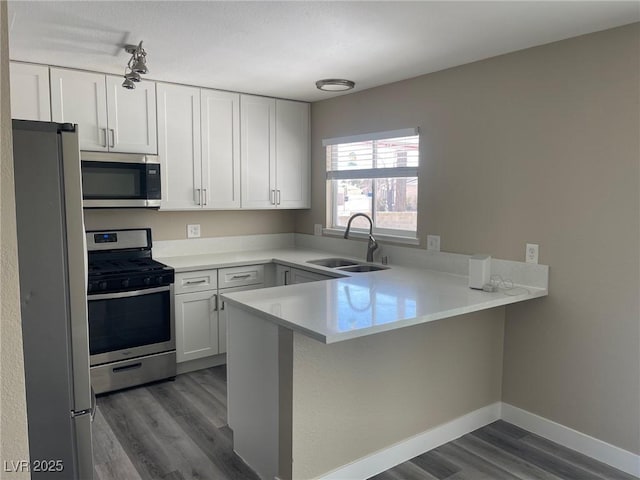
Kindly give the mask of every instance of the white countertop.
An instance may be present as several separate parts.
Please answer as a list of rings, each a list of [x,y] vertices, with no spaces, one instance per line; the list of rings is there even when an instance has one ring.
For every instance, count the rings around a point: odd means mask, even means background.
[[[333,254],[323,251],[291,247],[291,248],[245,251],[217,253],[163,257],[155,258],[160,262],[173,267],[176,273],[191,271],[250,265],[264,264],[274,262],[289,265],[299,266],[309,270],[315,270],[322,273],[335,275],[339,273],[334,269],[306,263],[309,260],[333,257],[352,258]],[[362,259],[353,259],[359,262],[364,263]],[[346,271],[341,273],[346,276]]]
[[[267,320],[303,333],[323,343],[333,343],[509,304],[548,295],[548,289],[525,286],[491,293],[469,289],[467,277],[425,269],[393,265],[387,270],[365,273],[350,273],[305,263],[310,260],[340,256],[333,253],[307,249],[288,248],[272,250],[233,252],[158,258],[158,260],[173,267],[176,272],[275,262],[299,267],[324,273],[345,276],[329,280],[224,294],[225,301]]]

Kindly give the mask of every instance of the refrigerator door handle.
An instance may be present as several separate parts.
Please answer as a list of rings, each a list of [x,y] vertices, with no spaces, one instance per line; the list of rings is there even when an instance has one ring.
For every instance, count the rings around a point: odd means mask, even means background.
[[[69,315],[70,319],[73,390],[73,399],[74,403],[72,409],[78,411],[91,409],[91,388],[89,358],[89,345],[87,299],[86,289],[87,275],[84,256],[85,238],[82,204],[82,185],[80,163],[80,154],[78,136],[78,126],[75,132],[61,131],[63,170],[64,179],[67,255],[67,265],[69,292]]]

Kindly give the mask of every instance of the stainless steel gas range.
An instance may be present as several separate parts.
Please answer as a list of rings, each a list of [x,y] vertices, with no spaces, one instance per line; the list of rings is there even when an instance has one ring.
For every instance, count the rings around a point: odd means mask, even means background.
[[[175,327],[173,308],[173,294],[174,272],[172,268],[153,260],[151,251],[152,243],[150,229],[126,229],[103,231],[86,231],[88,258],[88,310],[90,365],[92,385],[96,393],[102,393],[176,376]]]

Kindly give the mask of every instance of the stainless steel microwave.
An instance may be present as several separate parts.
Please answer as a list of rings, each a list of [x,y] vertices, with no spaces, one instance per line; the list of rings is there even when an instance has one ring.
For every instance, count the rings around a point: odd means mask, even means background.
[[[133,154],[90,152],[82,151],[81,160],[83,203],[83,208],[159,208],[161,199],[161,168],[158,156],[139,154]]]

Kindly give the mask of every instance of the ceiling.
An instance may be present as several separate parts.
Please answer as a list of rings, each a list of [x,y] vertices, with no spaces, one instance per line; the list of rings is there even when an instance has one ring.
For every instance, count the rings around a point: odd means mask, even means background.
[[[464,2],[298,1],[292,2],[188,1],[9,1],[10,55],[12,59],[121,74],[130,56],[121,48],[124,44],[144,41],[151,79],[300,100],[314,101],[340,95],[316,90],[315,81],[322,78],[345,78],[355,81],[357,91],[533,46],[640,21],[640,2],[590,1],[540,1]]]

